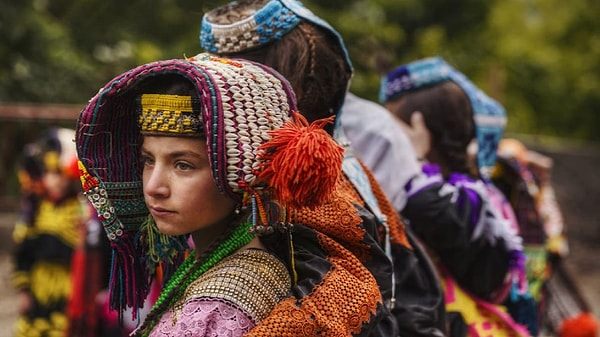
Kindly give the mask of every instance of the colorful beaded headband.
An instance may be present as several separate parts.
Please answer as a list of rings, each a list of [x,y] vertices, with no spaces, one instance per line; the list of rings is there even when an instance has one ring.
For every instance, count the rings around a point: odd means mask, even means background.
[[[201,26],[200,39],[201,46],[209,52],[219,54],[231,54],[259,47],[278,40],[304,20],[324,29],[334,36],[343,50],[348,71],[352,73],[352,65],[345,45],[339,33],[325,21],[314,14],[299,1],[293,0],[270,0],[263,6],[250,15],[230,24],[219,24],[214,22],[213,18],[218,14],[240,6],[239,2],[232,2],[227,5],[214,9],[204,15]]]
[[[473,112],[478,148],[477,160],[480,172],[487,177],[495,163],[497,156],[496,152],[507,121],[505,110],[501,105],[478,88],[461,73],[452,67],[440,57],[433,57],[412,62],[396,68],[383,77],[379,96],[381,103],[386,103],[405,94],[414,90],[446,81],[452,81],[461,87],[469,99]]]

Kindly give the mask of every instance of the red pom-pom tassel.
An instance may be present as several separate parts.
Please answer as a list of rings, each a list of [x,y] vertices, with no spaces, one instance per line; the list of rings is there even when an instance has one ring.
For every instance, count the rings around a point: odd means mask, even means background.
[[[579,315],[572,318],[565,319],[562,323],[559,330],[559,337],[598,337],[598,322],[591,313],[583,313]]]
[[[269,132],[272,138],[258,149],[263,162],[262,162],[258,176],[259,180],[267,183],[273,190],[275,199],[291,208],[316,207],[329,199],[334,190],[341,171],[344,149],[322,128],[327,124],[333,122],[334,116],[324,119],[317,120],[309,125],[304,116],[296,112],[292,116],[292,120],[286,122],[281,128]]]
[[[71,158],[73,159],[68,162],[68,164],[63,167],[63,171],[65,175],[72,179],[77,180],[80,176],[79,161],[75,158]]]

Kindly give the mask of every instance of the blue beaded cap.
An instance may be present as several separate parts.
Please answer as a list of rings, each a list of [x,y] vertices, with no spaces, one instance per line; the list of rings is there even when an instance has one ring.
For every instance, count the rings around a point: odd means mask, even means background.
[[[379,98],[382,103],[386,103],[402,95],[412,91],[446,81],[452,81],[459,85],[465,92],[472,106],[474,123],[475,123],[478,148],[477,158],[480,171],[484,176],[488,176],[491,169],[494,165],[497,157],[497,150],[499,142],[502,138],[507,119],[505,109],[498,102],[487,95],[477,87],[463,74],[455,69],[440,57],[432,57],[415,61],[398,67],[386,74],[382,79]]]
[[[208,52],[220,54],[227,54],[239,52],[259,47],[278,40],[304,20],[314,24],[326,30],[337,39],[344,53],[348,69],[352,72],[352,65],[345,45],[339,33],[325,21],[306,8],[300,1],[292,0],[272,0],[256,11],[253,15],[231,24],[219,24],[210,22],[209,18],[214,11],[219,11],[229,6],[235,6],[237,2],[232,2],[205,14],[201,23],[200,42],[201,46]]]

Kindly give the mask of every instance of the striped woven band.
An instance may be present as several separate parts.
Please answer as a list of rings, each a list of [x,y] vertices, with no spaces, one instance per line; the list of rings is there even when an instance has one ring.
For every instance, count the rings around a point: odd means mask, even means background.
[[[140,106],[141,110],[138,121],[140,125],[141,132],[146,135],[152,135],[156,134],[161,135],[194,136],[198,136],[202,135],[203,126],[201,117],[199,111],[194,111],[191,96],[186,96],[159,94],[144,94],[141,98]]]
[[[200,39],[201,46],[209,52],[219,54],[231,54],[257,48],[278,40],[304,20],[313,24],[323,29],[335,37],[343,51],[348,71],[352,73],[352,66],[347,49],[339,33],[325,21],[313,13],[298,0],[269,0],[259,8],[254,9],[248,6],[240,16],[238,21],[225,24],[218,23],[218,16],[226,14],[230,17],[235,10],[245,4],[241,2],[232,2],[226,5],[212,10],[204,15],[201,26]]]

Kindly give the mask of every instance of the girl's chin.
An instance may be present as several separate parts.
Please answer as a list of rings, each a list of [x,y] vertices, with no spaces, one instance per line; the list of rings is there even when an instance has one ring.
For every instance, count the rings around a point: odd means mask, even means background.
[[[173,226],[166,224],[162,224],[157,223],[157,225],[159,232],[166,235],[175,236],[186,234],[187,234],[187,232],[183,232],[177,228]]]

